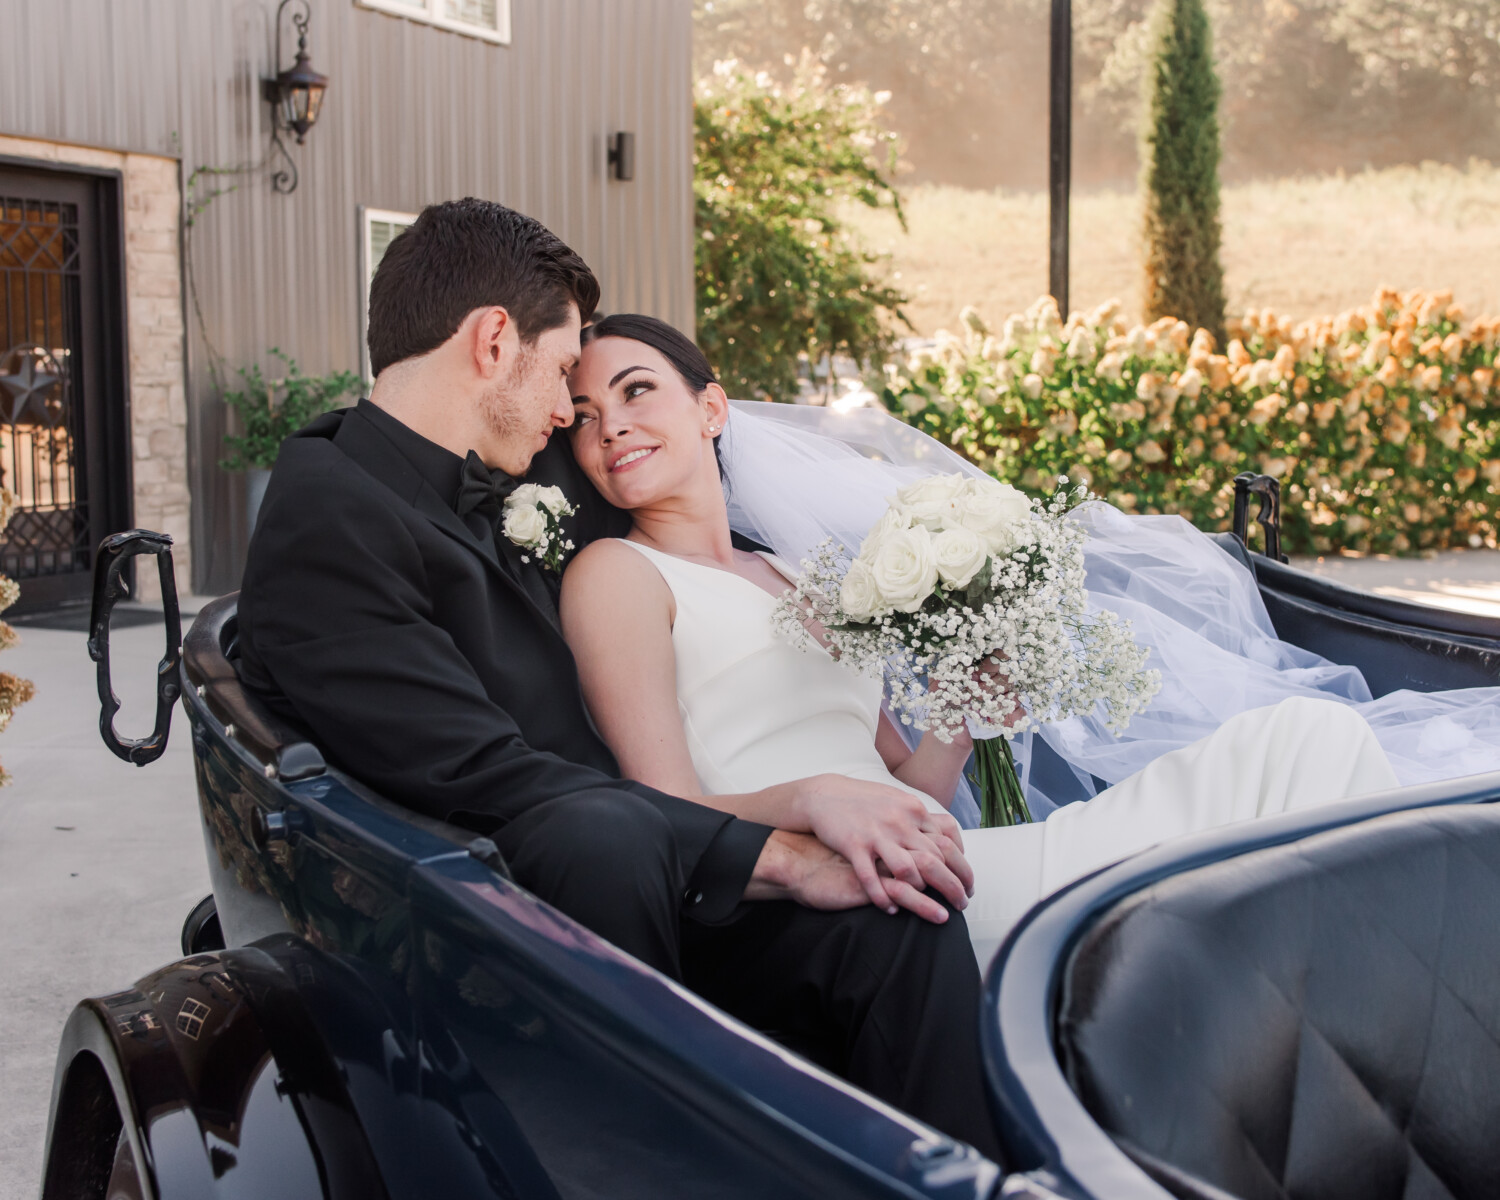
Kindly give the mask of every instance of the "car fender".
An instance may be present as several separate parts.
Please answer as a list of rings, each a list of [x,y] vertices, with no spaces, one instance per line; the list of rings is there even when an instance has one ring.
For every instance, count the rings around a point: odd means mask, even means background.
[[[280,1200],[337,1200],[388,1195],[340,1070],[298,998],[293,980],[273,955],[255,946],[186,957],[143,978],[130,989],[79,1003],[61,1036],[48,1129],[42,1200],[103,1196],[121,1133],[129,1145],[146,1200],[206,1200],[211,1197],[276,1196]]]

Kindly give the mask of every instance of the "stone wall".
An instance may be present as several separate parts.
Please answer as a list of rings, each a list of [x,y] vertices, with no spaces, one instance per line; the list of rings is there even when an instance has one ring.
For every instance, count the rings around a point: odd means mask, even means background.
[[[0,136],[0,155],[52,163],[118,170],[123,180],[127,340],[134,525],[170,534],[174,540],[174,564],[179,594],[191,591],[190,498],[187,467],[187,413],[185,387],[183,286],[180,253],[181,194],[179,164],[176,159],[133,153],[121,153],[38,140]],[[137,572],[141,599],[159,599],[159,587],[155,570]]]

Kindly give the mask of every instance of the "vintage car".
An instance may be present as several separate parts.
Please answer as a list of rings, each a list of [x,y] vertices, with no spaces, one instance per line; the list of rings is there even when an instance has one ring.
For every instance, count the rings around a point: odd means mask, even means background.
[[[989,969],[981,1021],[989,1099],[1005,1156],[995,1163],[812,1065],[606,943],[515,885],[493,843],[391,804],[278,724],[238,683],[234,595],[205,607],[181,645],[168,537],[134,530],[100,546],[89,647],[99,666],[103,738],[119,756],[143,766],[162,752],[177,702],[188,719],[213,893],[185,921],[182,959],[74,1010],[61,1039],[48,1132],[43,1200],[260,1198],[857,1197],[1156,1199],[1288,1196],[1500,1196],[1500,805],[1500,774],[1401,790],[1187,838],[1104,869],[1032,909]],[[1500,683],[1500,621],[1401,603],[1331,584],[1279,562],[1269,485],[1243,481],[1240,532],[1224,544],[1251,567],[1282,637],[1363,670],[1377,693]],[[154,735],[127,742],[114,733],[108,622],[139,555],[156,555],[166,598],[167,651],[159,670]],[[1268,555],[1246,552],[1244,510],[1257,487],[1267,502]]]

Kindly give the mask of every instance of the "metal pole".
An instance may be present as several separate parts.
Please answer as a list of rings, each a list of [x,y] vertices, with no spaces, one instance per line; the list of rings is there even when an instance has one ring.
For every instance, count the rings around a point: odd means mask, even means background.
[[[1071,0],[1052,0],[1050,36],[1049,175],[1050,208],[1049,263],[1049,290],[1065,319],[1069,311],[1069,205],[1071,162]]]

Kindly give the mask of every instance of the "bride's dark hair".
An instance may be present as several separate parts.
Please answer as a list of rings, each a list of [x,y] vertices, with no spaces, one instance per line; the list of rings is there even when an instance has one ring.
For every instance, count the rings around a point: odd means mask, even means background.
[[[700,396],[709,385],[718,381],[706,357],[694,342],[670,324],[651,316],[627,313],[609,315],[596,320],[581,331],[581,346],[602,338],[617,337],[640,342],[656,350],[665,357],[693,393]],[[723,470],[719,438],[714,438],[714,450],[722,478]]]
[[[696,344],[677,329],[665,322],[650,316],[629,313],[607,315],[582,329],[581,344],[585,346],[600,338],[619,337],[640,342],[654,348],[666,358],[695,394],[701,394],[709,384],[718,382],[708,361]]]

